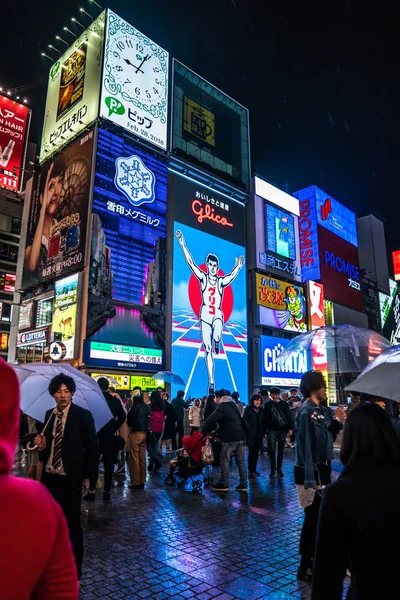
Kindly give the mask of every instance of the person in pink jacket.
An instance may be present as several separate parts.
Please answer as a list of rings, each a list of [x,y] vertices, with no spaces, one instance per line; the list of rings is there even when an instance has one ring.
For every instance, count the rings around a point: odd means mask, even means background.
[[[165,410],[165,405],[158,390],[154,390],[150,396],[150,442],[147,447],[150,458],[148,472],[160,470],[162,464],[157,457],[157,448],[159,440],[161,439],[164,428]]]
[[[1,587],[0,597],[5,600],[78,600],[78,583],[76,566],[65,519],[61,508],[43,485],[30,479],[18,478],[10,475],[19,433],[20,410],[19,403],[19,384],[13,368],[0,359],[0,379],[1,383],[0,404],[0,572]]]

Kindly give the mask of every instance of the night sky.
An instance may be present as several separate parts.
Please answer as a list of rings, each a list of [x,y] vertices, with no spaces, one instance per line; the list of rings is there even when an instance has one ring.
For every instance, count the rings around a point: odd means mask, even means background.
[[[303,1],[233,0],[110,0],[107,5],[161,45],[182,62],[250,109],[252,159],[254,172],[291,192],[314,183],[354,210],[360,216],[373,212],[384,218],[389,249],[400,248],[397,222],[393,217],[393,208],[399,206],[397,201],[400,119],[400,75],[398,41],[399,13],[395,2],[338,0]],[[70,22],[71,15],[87,26],[89,19],[77,11],[80,5],[97,17],[99,10],[87,1],[25,0],[18,3],[8,4],[7,17],[2,13],[0,52],[0,86],[8,89],[44,79],[42,84],[21,94],[27,97],[33,110],[33,139],[39,141],[50,62],[39,55],[58,34],[70,41],[61,26],[67,25],[79,34],[80,28]]]

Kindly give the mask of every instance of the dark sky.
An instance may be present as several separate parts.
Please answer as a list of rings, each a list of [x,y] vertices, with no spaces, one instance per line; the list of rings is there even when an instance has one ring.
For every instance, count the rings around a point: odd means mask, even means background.
[[[174,56],[250,109],[252,159],[255,172],[281,187],[287,184],[290,192],[315,183],[343,203],[356,210],[358,217],[373,211],[385,219],[389,248],[399,247],[398,222],[393,217],[393,208],[398,206],[397,196],[400,126],[399,12],[394,1],[312,0],[146,0],[109,0],[108,6],[160,44]],[[20,86],[46,77],[46,83],[25,93],[34,111],[34,133],[37,138],[43,113],[49,63],[39,55],[62,29],[74,14],[85,26],[90,21],[77,10],[80,5],[97,16],[99,10],[87,1],[24,0],[9,6],[6,23],[1,24],[0,49],[0,86]]]

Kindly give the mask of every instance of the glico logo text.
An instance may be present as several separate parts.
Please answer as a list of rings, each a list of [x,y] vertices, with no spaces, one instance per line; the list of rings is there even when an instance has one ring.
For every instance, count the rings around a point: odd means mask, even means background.
[[[233,223],[229,222],[227,218],[216,213],[215,214],[215,209],[208,204],[204,206],[200,200],[194,200],[191,206],[192,212],[196,215],[198,223],[201,223],[205,220],[209,220],[215,223],[219,224],[223,226],[233,227]]]

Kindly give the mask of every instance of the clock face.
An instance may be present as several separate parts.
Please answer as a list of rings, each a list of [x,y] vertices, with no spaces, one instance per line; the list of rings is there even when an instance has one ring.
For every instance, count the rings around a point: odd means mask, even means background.
[[[111,38],[109,50],[109,63],[112,68],[116,84],[123,99],[128,102],[154,105],[158,105],[163,102],[166,92],[165,65],[161,64],[159,57],[152,48],[152,44],[148,45],[135,35],[119,34]]]
[[[102,89],[101,116],[106,117],[139,137],[144,138],[150,142],[165,149],[167,136],[168,80],[168,72],[169,60],[168,53],[110,10],[108,12]]]

